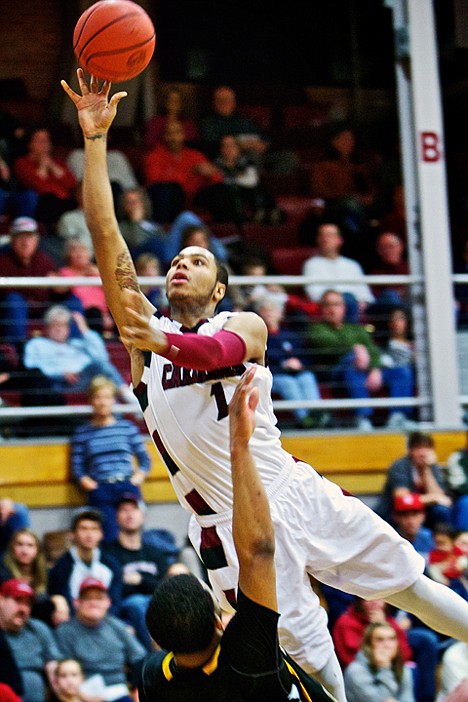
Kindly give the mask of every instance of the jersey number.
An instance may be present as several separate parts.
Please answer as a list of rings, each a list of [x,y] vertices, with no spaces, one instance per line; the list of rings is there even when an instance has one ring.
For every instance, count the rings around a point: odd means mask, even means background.
[[[217,420],[219,421],[224,418],[228,416],[228,406],[225,395],[223,386],[221,382],[215,382],[211,387],[211,396],[214,397],[217,407],[218,411],[218,415]]]

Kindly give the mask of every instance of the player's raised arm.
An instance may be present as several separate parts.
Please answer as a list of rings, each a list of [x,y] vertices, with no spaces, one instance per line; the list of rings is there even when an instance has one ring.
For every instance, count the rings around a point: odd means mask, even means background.
[[[249,441],[255,427],[255,409],[258,402],[258,388],[254,388],[252,383],[255,372],[255,365],[244,373],[236,389],[229,406],[231,464],[233,488],[233,518],[232,527],[234,543],[239,561],[239,586],[243,593],[252,600],[277,612],[276,582],[274,560],[274,531],[267,496],[249,448]]]
[[[99,85],[97,79],[92,77],[88,86],[82,69],[77,69],[77,75],[81,94],[75,93],[65,81],[61,82],[63,88],[76,107],[84,139],[85,163],[83,183],[83,201],[86,218],[92,237],[95,254],[108,306],[120,331],[126,322],[127,290],[140,291],[133,262],[126,243],[120,232],[115,214],[113,198],[107,167],[107,133],[115,117],[118,103],[126,96],[126,92],[118,92],[109,99],[110,84],[106,81]],[[149,316],[155,310],[141,293],[141,307],[139,312]]]

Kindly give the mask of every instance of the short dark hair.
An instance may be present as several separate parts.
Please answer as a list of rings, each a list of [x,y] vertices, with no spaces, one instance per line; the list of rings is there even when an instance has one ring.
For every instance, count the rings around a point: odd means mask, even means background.
[[[71,530],[75,531],[81,521],[86,520],[92,521],[98,523],[102,529],[103,525],[103,517],[100,511],[96,509],[84,509],[75,514],[71,523]]]
[[[410,433],[408,437],[408,449],[421,448],[423,447],[428,448],[434,448],[434,441],[431,435],[423,432],[416,431]]]
[[[164,649],[177,653],[191,653],[205,650],[209,645],[213,637],[215,629],[215,608],[213,599],[210,593],[193,574],[182,574],[166,578],[156,587],[146,613],[146,622],[149,633],[155,642]]]

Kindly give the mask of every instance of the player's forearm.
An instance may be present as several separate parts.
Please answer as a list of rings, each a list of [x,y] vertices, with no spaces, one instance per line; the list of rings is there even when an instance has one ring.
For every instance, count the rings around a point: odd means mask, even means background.
[[[83,204],[87,222],[93,238],[93,242],[99,246],[101,239],[95,239],[96,235],[106,236],[112,228],[117,228],[112,191],[108,174],[107,163],[107,135],[103,132],[84,138],[85,160],[83,183]]]

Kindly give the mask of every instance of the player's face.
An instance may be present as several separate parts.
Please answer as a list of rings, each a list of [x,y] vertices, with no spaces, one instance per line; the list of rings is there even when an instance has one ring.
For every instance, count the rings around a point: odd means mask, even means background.
[[[205,306],[212,302],[220,288],[225,288],[217,280],[217,270],[215,258],[211,252],[201,247],[191,246],[184,249],[172,260],[171,265],[166,277],[166,294],[171,305],[189,302],[195,306]]]

